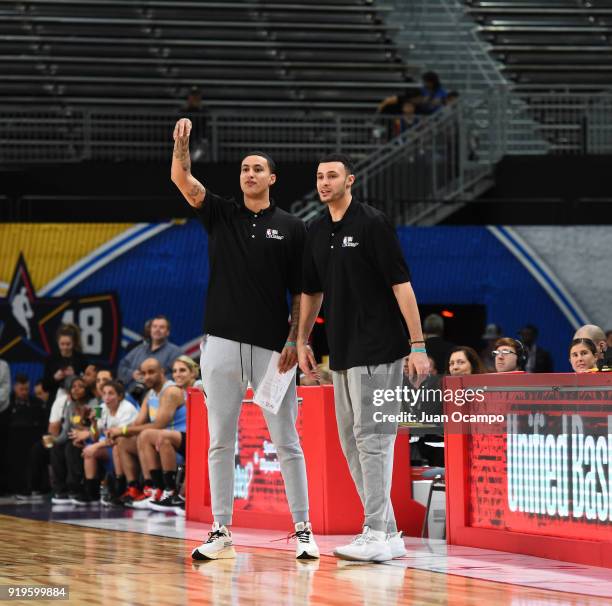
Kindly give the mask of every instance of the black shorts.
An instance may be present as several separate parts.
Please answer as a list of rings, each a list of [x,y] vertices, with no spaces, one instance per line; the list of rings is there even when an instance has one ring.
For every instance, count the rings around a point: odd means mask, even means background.
[[[185,432],[181,432],[181,441],[179,446],[177,450],[177,452],[185,458],[186,458],[186,434]]]

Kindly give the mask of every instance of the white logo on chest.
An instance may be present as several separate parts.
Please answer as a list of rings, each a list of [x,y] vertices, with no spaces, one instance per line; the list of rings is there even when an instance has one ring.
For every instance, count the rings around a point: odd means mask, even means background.
[[[285,236],[281,234],[279,234],[278,230],[272,229],[267,229],[266,232],[266,238],[278,240],[283,240]]]
[[[342,243],[342,247],[356,247],[360,244],[358,242],[354,242],[352,236],[345,236]]]

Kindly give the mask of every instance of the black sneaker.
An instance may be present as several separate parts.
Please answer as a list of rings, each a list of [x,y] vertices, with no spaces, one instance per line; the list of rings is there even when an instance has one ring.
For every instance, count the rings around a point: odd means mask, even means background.
[[[70,497],[67,493],[53,493],[52,499],[51,500],[52,504],[72,504],[72,501]]]
[[[96,497],[87,494],[83,492],[72,498],[71,499],[72,504],[79,506],[88,506],[97,503],[99,499]]]
[[[160,512],[170,512],[174,513],[174,508],[180,504],[182,500],[177,496],[173,490],[164,490],[161,497],[158,501],[152,501],[149,505],[150,509]]]

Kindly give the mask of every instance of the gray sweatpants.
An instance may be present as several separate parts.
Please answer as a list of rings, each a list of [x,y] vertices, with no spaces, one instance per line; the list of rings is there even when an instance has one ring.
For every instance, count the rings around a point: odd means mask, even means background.
[[[248,380],[256,391],[266,371],[273,351],[209,335],[204,338],[201,348],[201,362],[202,380],[206,398],[210,443],[208,455],[213,518],[221,525],[232,524],[234,493],[235,445],[239,415]],[[277,414],[263,411],[272,441],[276,448],[289,506],[294,522],[308,521],[308,497],[305,461],[296,428],[297,410],[297,394],[295,385],[290,385]]]
[[[376,388],[394,389],[402,384],[403,358],[392,363],[366,367],[356,367],[341,371],[332,371],[334,390],[336,416],[341,446],[348,463],[351,475],[363,505],[365,514],[364,524],[375,530],[390,533],[398,532],[390,496],[393,466],[394,447],[397,430],[397,423],[377,424],[373,413],[377,410],[386,414],[399,414],[401,402],[388,402],[380,409],[373,406],[370,396],[374,381]],[[362,376],[368,386],[367,393],[362,393]],[[371,374],[375,381],[369,380]]]

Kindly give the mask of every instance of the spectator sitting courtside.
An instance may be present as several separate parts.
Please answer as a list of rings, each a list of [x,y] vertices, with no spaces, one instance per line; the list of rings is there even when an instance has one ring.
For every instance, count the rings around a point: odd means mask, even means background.
[[[474,374],[483,374],[487,372],[482,362],[477,353],[473,348],[466,346],[458,346],[452,350],[449,358],[448,369],[448,374],[452,376],[462,376]]]
[[[506,337],[497,340],[495,344],[495,350],[492,352],[495,357],[495,368],[497,373],[516,372],[520,372],[524,370],[525,357],[522,345],[518,340]]]
[[[129,353],[134,349],[142,344],[151,340],[151,336],[150,332],[152,320],[150,319],[145,322],[142,334],[143,338],[138,341],[135,341],[128,345],[125,350],[125,356]]]
[[[144,360],[151,358],[158,360],[164,370],[166,376],[170,376],[172,362],[181,355],[180,348],[168,340],[170,335],[170,322],[165,316],[159,315],[151,320],[151,339],[136,347],[125,356],[121,362],[117,374],[118,379],[126,386],[126,390],[131,393],[139,383],[141,393],[144,393],[143,376],[140,367]]]
[[[80,377],[75,377],[69,389],[69,396],[64,411],[61,432],[54,441],[50,456],[53,473],[53,491],[52,504],[59,504],[72,503],[71,499],[81,492],[83,478],[83,471],[82,446],[74,443],[75,432],[79,430],[89,428],[93,411],[88,405],[90,400],[84,380]]]
[[[8,438],[6,442],[6,453],[10,460],[9,487],[10,492],[21,495],[29,494],[29,472],[28,467],[31,449],[34,443],[39,442],[46,429],[48,411],[44,403],[30,394],[30,385],[28,377],[17,373],[10,400],[8,424]]]
[[[591,339],[585,338],[576,338],[572,340],[569,349],[569,360],[573,370],[577,373],[594,372],[598,372],[597,361],[597,348],[595,344]]]
[[[49,392],[45,390],[44,385],[42,379],[38,379],[34,385],[34,395],[45,404],[50,403],[49,396]]]
[[[606,335],[603,330],[603,329],[596,325],[589,325],[582,325],[575,333],[573,338],[576,339],[582,338],[591,340],[595,344],[597,352],[596,354],[598,362],[598,364],[602,363],[605,357],[608,346]]]
[[[174,426],[163,429],[148,428],[140,434],[137,441],[138,451],[141,468],[149,470],[154,490],[164,489],[159,499],[148,502],[151,510],[163,512],[175,512],[176,508],[184,506],[184,501],[176,492],[176,480],[177,462],[176,453],[186,458],[186,415],[181,426],[175,424],[178,419],[176,412],[174,418]],[[176,359],[173,365],[173,380],[177,387],[181,388],[185,404],[187,397],[187,389],[196,386],[200,369],[198,364],[185,354]]]
[[[10,376],[10,370],[6,361],[0,359],[0,495],[7,493],[9,489],[8,484],[8,462],[5,457],[4,450],[8,434],[8,425],[11,383]]]
[[[85,479],[83,489],[72,501],[74,505],[87,505],[98,501],[100,497],[99,463],[112,460],[112,445],[105,435],[110,428],[131,424],[138,415],[138,409],[130,402],[124,398],[125,392],[123,385],[119,382],[110,380],[105,382],[101,387],[103,402],[99,419],[93,419],[90,429],[82,429],[74,432],[74,441],[84,445],[83,453]],[[88,439],[93,440],[91,444],[85,445]]]
[[[44,369],[43,382],[45,390],[49,392],[49,397],[52,402],[55,400],[57,393],[64,385],[64,381],[68,378],[78,375],[84,370],[87,364],[86,360],[81,351],[80,330],[75,324],[63,324],[57,329],[56,336],[57,351],[49,356],[46,361]]]

